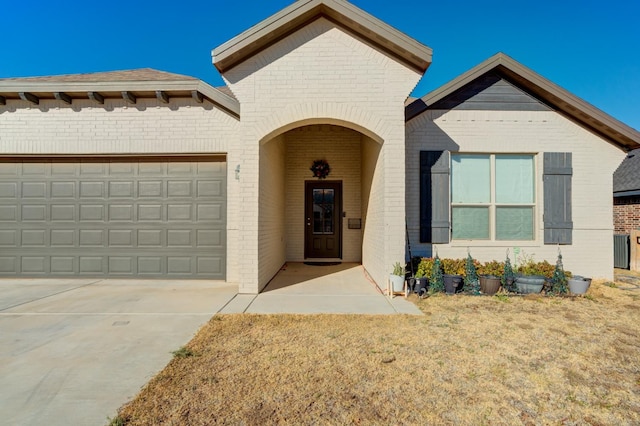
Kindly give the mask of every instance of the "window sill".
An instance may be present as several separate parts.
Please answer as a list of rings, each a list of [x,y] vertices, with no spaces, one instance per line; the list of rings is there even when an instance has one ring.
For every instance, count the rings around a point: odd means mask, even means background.
[[[544,244],[538,241],[519,241],[475,240],[453,240],[447,246],[454,247],[538,247]]]

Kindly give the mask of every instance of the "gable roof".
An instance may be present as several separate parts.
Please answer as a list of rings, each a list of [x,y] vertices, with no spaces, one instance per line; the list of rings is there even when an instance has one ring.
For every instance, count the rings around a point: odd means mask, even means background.
[[[4,105],[9,100],[23,99],[35,104],[39,103],[40,99],[60,99],[70,104],[73,99],[93,99],[100,103],[109,98],[124,98],[134,104],[137,98],[157,98],[167,103],[171,97],[192,97],[200,102],[205,98],[237,117],[240,113],[240,107],[237,100],[194,77],[171,73],[148,68],[118,71],[50,76],[0,79],[0,105]]]
[[[410,104],[405,110],[405,116],[407,121],[419,115],[428,109],[432,109],[435,104],[490,72],[496,72],[510,82],[548,105],[552,108],[607,139],[624,150],[631,150],[640,147],[640,132],[621,122],[559,86],[546,79],[503,53],[498,53],[455,79]]]
[[[628,153],[626,158],[622,162],[614,173],[613,178],[613,187],[614,197],[628,196],[635,195],[640,195],[640,149],[636,149]]]
[[[289,35],[308,23],[320,17],[326,18],[343,27],[401,61],[412,68],[424,73],[431,63],[432,59],[432,49],[424,45],[344,0],[299,0],[284,9],[216,48],[212,52],[213,63],[219,71],[223,73],[276,42]]]

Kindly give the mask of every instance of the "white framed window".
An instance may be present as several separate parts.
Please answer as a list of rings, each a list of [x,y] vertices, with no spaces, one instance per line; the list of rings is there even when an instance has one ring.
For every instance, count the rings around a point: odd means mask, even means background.
[[[455,154],[451,153],[451,202],[452,240],[461,240],[534,241],[535,225],[536,192],[535,185],[535,156],[531,154]]]

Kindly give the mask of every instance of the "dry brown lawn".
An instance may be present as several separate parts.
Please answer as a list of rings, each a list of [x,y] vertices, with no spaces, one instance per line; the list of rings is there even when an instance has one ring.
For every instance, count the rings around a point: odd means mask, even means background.
[[[425,312],[425,316],[267,315],[233,315],[213,317],[183,351],[193,356],[177,357],[145,387],[133,401],[121,408],[117,419],[127,425],[292,424],[541,425],[640,425],[640,292],[608,287],[603,283],[594,283],[587,297],[550,298],[509,296],[505,297],[434,296],[423,300],[412,299]]]

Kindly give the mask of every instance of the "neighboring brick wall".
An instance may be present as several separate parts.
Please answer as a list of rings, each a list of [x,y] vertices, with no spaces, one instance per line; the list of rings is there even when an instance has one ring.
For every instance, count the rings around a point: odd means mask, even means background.
[[[535,217],[536,240],[529,242],[471,241],[437,245],[439,257],[466,257],[468,248],[474,257],[482,261],[504,259],[506,250],[510,249],[512,260],[515,246],[538,260],[545,259],[554,264],[558,253],[558,246],[543,244],[543,211],[542,152],[573,152],[572,204],[573,222],[573,244],[560,246],[565,268],[581,275],[612,279],[613,269],[613,230],[612,175],[626,154],[620,149],[555,112],[497,111],[428,111],[407,122],[407,214],[413,251],[428,251],[429,246],[417,243],[419,239],[419,150],[448,150],[453,152],[524,153],[536,153],[536,193],[537,205]]]
[[[640,196],[632,196],[630,197],[620,197],[614,198],[614,233],[619,234],[630,234],[632,230],[640,229]]]

